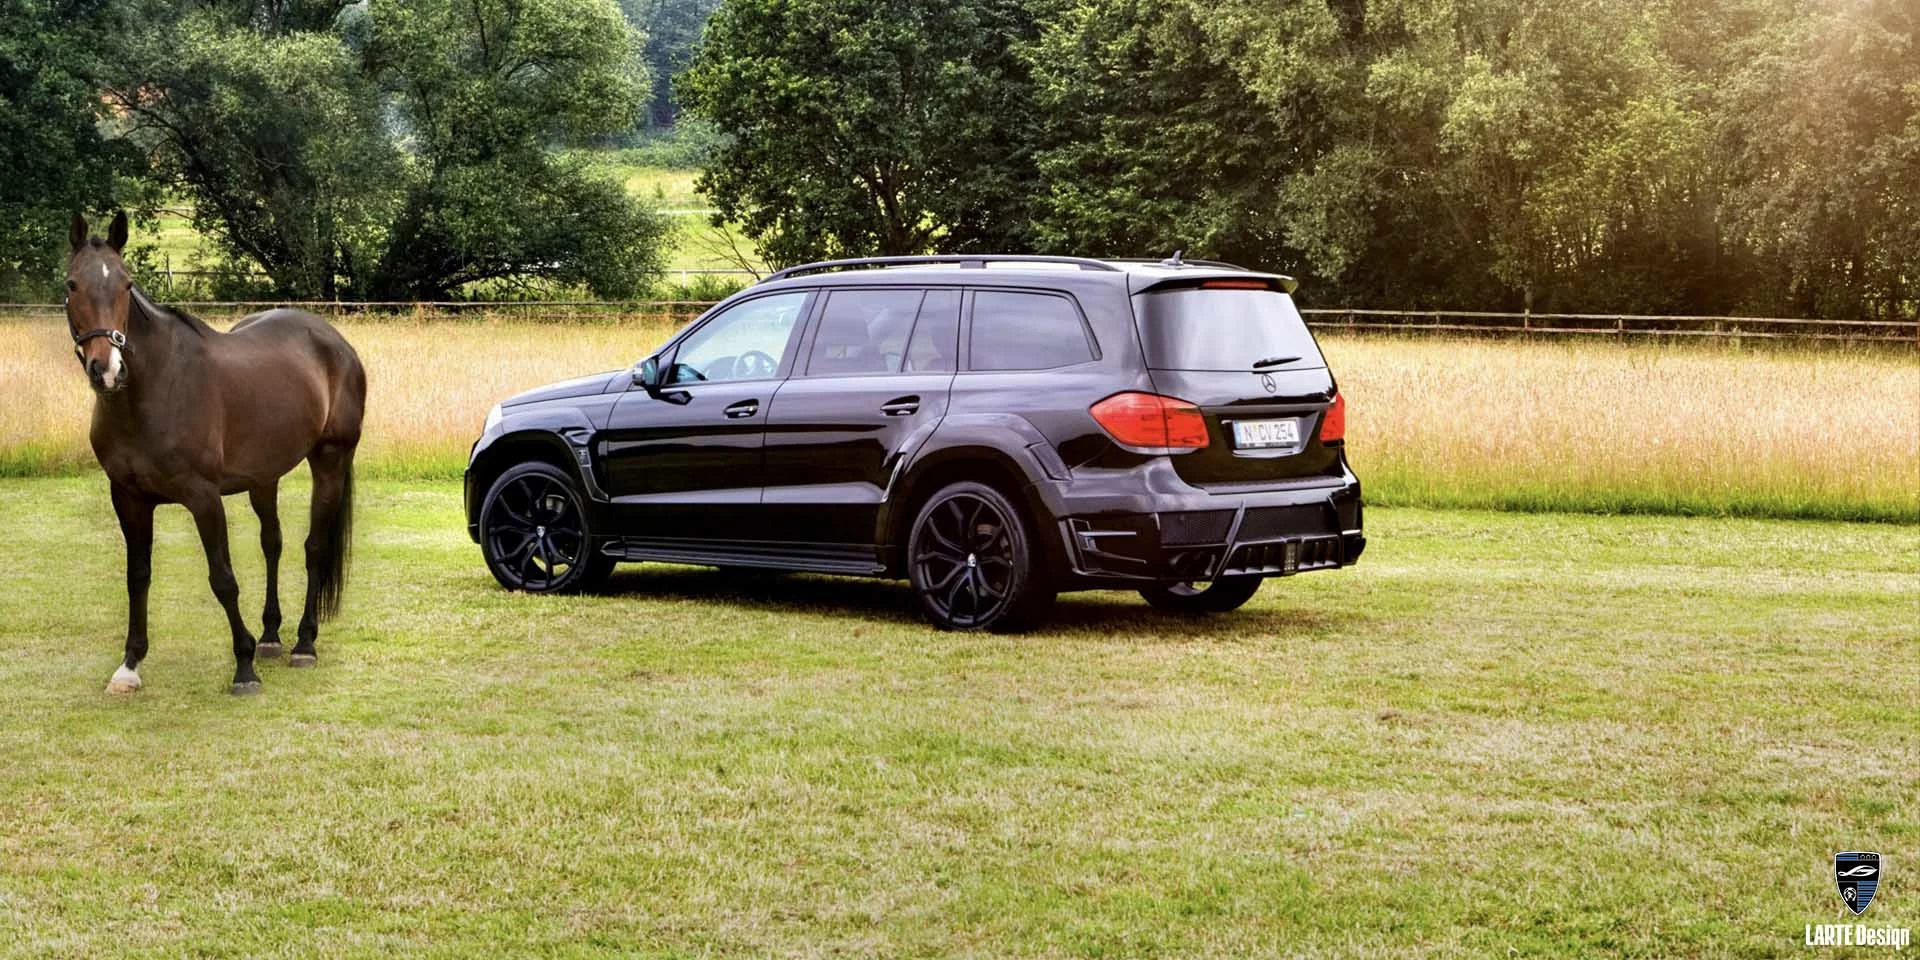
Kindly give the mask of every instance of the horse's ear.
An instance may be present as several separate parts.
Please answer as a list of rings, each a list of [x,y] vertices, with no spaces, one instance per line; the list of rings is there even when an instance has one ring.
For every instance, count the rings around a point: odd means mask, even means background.
[[[69,239],[71,250],[76,252],[86,244],[88,237],[88,225],[84,215],[76,211],[70,223]]]
[[[128,219],[125,211],[118,211],[111,222],[107,239],[108,245],[117,253],[122,251],[128,239]]]

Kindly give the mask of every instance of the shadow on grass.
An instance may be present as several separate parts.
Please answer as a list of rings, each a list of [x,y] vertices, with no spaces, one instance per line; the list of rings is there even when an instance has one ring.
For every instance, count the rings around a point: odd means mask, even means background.
[[[728,604],[774,612],[805,613],[935,629],[924,620],[910,588],[902,581],[782,573],[754,570],[643,566],[620,568],[598,594],[602,596]],[[1162,613],[1131,592],[1109,590],[1066,593],[1031,635],[1090,634],[1120,639],[1220,639],[1225,635],[1268,634],[1319,634],[1350,626],[1351,616],[1334,617],[1312,608],[1256,608],[1209,616],[1190,616]]]

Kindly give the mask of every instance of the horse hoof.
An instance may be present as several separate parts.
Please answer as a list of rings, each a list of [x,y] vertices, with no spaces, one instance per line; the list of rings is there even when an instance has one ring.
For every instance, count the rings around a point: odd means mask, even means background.
[[[111,694],[129,694],[141,689],[142,681],[136,672],[128,669],[123,665],[114,674],[106,688],[107,692]]]
[[[284,654],[284,646],[278,642],[262,642],[255,645],[255,659],[277,659]]]
[[[262,690],[262,683],[258,680],[252,680],[233,683],[230,689],[231,694],[235,696],[249,696],[259,694]]]
[[[288,663],[289,668],[309,668],[317,665],[317,654],[309,654],[293,653],[289,658]]]

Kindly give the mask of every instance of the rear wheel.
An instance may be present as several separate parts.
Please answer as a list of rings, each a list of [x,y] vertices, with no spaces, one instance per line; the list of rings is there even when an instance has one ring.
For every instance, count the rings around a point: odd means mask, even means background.
[[[1018,508],[995,488],[979,483],[962,481],[938,490],[920,509],[912,527],[908,547],[908,576],[925,613],[938,627],[955,630],[1017,630],[1032,625],[1052,602],[1054,595],[1041,568],[1037,542]]]
[[[525,463],[509,469],[492,485],[483,503],[480,521],[482,551],[490,571],[505,588],[534,593],[560,593],[595,588],[604,582],[618,562],[593,550],[593,542],[580,495],[570,475],[549,463]]]
[[[1171,612],[1190,614],[1222,613],[1234,610],[1245,604],[1260,588],[1263,578],[1258,576],[1232,576],[1201,582],[1186,582],[1158,585],[1138,591],[1155,608]]]

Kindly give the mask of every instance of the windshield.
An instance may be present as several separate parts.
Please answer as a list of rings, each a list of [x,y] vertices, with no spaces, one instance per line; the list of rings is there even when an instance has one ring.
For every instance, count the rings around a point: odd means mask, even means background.
[[[1135,309],[1148,367],[1155,369],[1206,371],[1249,371],[1325,367],[1322,355],[1289,296],[1272,290],[1190,289],[1146,293],[1135,297]]]

